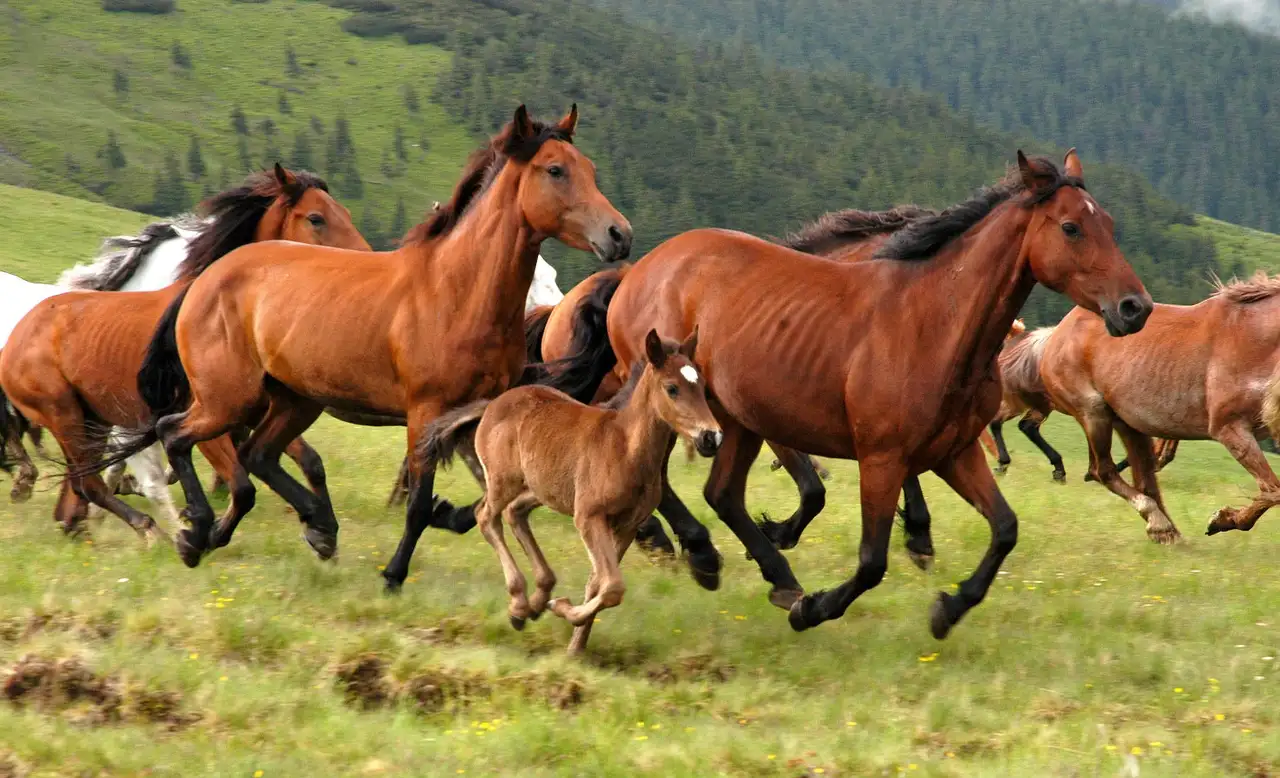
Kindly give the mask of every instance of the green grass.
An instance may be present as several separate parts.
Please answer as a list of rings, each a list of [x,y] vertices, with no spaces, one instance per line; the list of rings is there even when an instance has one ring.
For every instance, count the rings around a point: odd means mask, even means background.
[[[500,565],[479,535],[426,534],[401,597],[382,595],[378,570],[394,549],[402,518],[382,505],[403,448],[400,431],[355,429],[326,418],[308,436],[325,456],[343,532],[337,562],[316,562],[278,499],[265,493],[232,544],[190,572],[167,547],[148,550],[114,517],[94,529],[91,543],[64,540],[50,520],[52,483],[27,506],[0,505],[0,545],[10,563],[0,566],[0,665],[10,666],[26,655],[81,658],[94,672],[115,678],[131,707],[136,688],[177,695],[180,713],[201,719],[177,731],[127,714],[122,723],[85,724],[85,706],[20,708],[0,702],[0,748],[35,775],[735,775],[1115,775],[1133,758],[1144,775],[1267,775],[1280,758],[1276,556],[1280,539],[1268,520],[1251,533],[1205,538],[1200,533],[1211,510],[1247,499],[1252,482],[1215,443],[1188,443],[1162,478],[1172,514],[1189,539],[1175,549],[1151,545],[1127,503],[1080,479],[1085,462],[1080,431],[1059,419],[1045,430],[1066,455],[1070,484],[1052,485],[1048,466],[1021,437],[1011,436],[1015,464],[1001,486],[1022,520],[1020,542],[990,596],[941,644],[928,636],[925,614],[936,592],[969,574],[988,540],[986,524],[933,477],[926,478],[940,558],[931,575],[912,568],[895,537],[889,575],[840,620],[798,636],[765,600],[766,584],[698,498],[705,465],[674,465],[677,488],[711,529],[727,559],[723,588],[714,594],[698,589],[683,569],[630,555],[623,568],[630,588],[623,606],[602,615],[585,661],[564,658],[569,627],[549,616],[516,633],[507,625]],[[851,572],[858,546],[857,466],[833,462],[827,508],[789,559],[810,589],[836,584]],[[351,660],[369,654],[385,662],[387,691],[431,683],[444,690],[424,712],[409,698],[367,710],[346,700],[338,675]],[[534,525],[567,593],[578,594],[588,566],[570,521],[540,512]],[[749,504],[778,515],[795,505],[790,481],[760,464],[751,478]],[[444,493],[469,500],[478,489],[456,470],[439,481]]]
[[[6,221],[0,246],[0,270],[18,275],[30,281],[52,283],[63,269],[88,260],[95,254],[104,238],[112,235],[133,233],[150,221],[145,215],[42,191],[0,184],[0,199],[5,205]]]
[[[1219,263],[1226,273],[1234,272],[1236,268],[1247,275],[1257,270],[1264,270],[1270,273],[1280,272],[1280,236],[1254,229],[1221,221],[1204,216],[1197,216],[1195,227],[1177,227],[1173,229],[1186,229],[1211,239],[1217,248]]]
[[[279,128],[275,143],[286,158],[292,153],[295,132],[307,127],[313,114],[323,121],[326,135],[308,133],[319,170],[338,115],[349,119],[367,200],[375,204],[384,229],[388,226],[398,196],[406,199],[411,219],[452,188],[460,162],[474,145],[467,132],[429,100],[437,74],[450,63],[450,54],[432,46],[408,46],[398,39],[368,40],[344,33],[338,24],[349,12],[298,0],[244,3],[221,0],[181,0],[175,13],[160,15],[102,12],[100,3],[77,0],[14,0],[4,5],[0,36],[0,181],[92,198],[103,192],[113,202],[138,205],[150,202],[165,149],[177,151],[184,171],[191,135],[198,136],[211,171],[204,181],[190,185],[193,193],[216,186],[222,168],[231,183],[243,177],[229,114],[240,104],[251,123],[250,150],[254,166],[270,166],[259,122],[269,116]],[[390,178],[380,171],[397,122],[404,128],[410,158]],[[129,166],[111,175],[97,156],[110,130],[116,132]],[[189,72],[172,64],[171,47],[177,41],[188,51],[194,66]],[[410,115],[404,103],[404,87],[413,86],[420,97],[420,113]],[[118,69],[129,77],[128,94],[120,97],[113,89],[113,73]],[[285,66],[288,47],[295,51],[303,74],[289,77]],[[293,112],[282,115],[276,102],[284,90]],[[81,173],[69,173],[68,163],[79,166]],[[429,151],[416,146],[425,138]]]

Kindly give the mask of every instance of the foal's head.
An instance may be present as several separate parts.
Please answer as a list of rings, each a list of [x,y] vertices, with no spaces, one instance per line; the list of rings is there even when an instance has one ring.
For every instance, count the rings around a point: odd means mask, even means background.
[[[647,393],[651,409],[679,434],[694,441],[700,455],[711,456],[715,454],[723,438],[723,434],[706,401],[706,386],[704,378],[692,360],[697,342],[697,329],[682,343],[664,342],[652,328],[645,338],[646,374],[641,380],[653,381],[654,390]]]
[[[1026,191],[1024,204],[1035,211],[1023,244],[1034,278],[1042,284],[1071,298],[1076,304],[1102,316],[1111,335],[1118,336],[1134,333],[1142,329],[1154,305],[1151,298],[1116,244],[1112,217],[1084,190],[1082,164],[1074,149],[1068,152],[1062,169],[1045,159],[1030,160],[1018,151],[1019,176]]]

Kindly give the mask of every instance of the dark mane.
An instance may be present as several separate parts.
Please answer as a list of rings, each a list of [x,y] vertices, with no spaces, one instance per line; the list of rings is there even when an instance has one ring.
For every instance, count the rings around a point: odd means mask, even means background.
[[[644,358],[637,358],[632,364],[628,380],[614,396],[600,406],[610,410],[620,410],[627,405],[637,386],[645,370],[647,362]]]
[[[1271,298],[1280,293],[1280,276],[1271,277],[1264,270],[1260,270],[1247,280],[1242,280],[1235,278],[1225,282],[1215,276],[1212,280],[1215,288],[1213,297],[1220,297],[1232,302],[1243,304],[1257,303]]]
[[[898,231],[916,219],[937,215],[934,211],[911,205],[904,205],[886,211],[870,212],[851,209],[827,213],[777,242],[792,249],[810,254],[820,255],[828,253],[845,245],[862,241],[871,236]]]
[[[1060,189],[1068,186],[1084,189],[1083,181],[1067,175],[1057,163],[1045,157],[1036,157],[1028,161],[1042,179],[1033,191],[1027,189],[1018,170],[1014,169],[998,184],[981,190],[972,198],[933,215],[915,220],[892,235],[876,253],[874,257],[910,261],[931,258],[953,239],[965,233],[992,212],[996,207],[1020,194],[1028,194],[1019,202],[1024,207],[1030,208],[1047,201]]]
[[[478,200],[510,158],[524,163],[532,159],[546,141],[554,139],[572,144],[572,136],[555,125],[550,125],[531,119],[533,134],[525,139],[514,136],[514,122],[510,122],[484,145],[471,154],[449,201],[432,209],[421,223],[410,229],[401,241],[401,245],[420,245],[446,235],[458,222],[472,204]]]
[[[253,241],[255,233],[263,217],[278,198],[285,197],[288,207],[296,205],[306,191],[315,188],[327,192],[327,184],[317,175],[303,171],[291,171],[296,183],[283,187],[273,171],[262,171],[249,176],[242,185],[213,196],[200,205],[200,210],[210,218],[189,246],[187,256],[178,267],[178,281],[190,281],[227,253]]]
[[[66,288],[96,291],[119,291],[133,276],[155,249],[167,241],[180,236],[179,228],[186,230],[199,230],[202,226],[202,221],[192,215],[183,215],[171,221],[150,223],[137,236],[119,236],[107,238],[103,243],[95,260],[90,264],[79,264],[63,272],[56,285]]]

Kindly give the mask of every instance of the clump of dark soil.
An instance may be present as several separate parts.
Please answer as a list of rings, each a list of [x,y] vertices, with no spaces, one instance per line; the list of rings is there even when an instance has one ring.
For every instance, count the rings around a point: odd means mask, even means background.
[[[25,778],[28,774],[28,769],[14,754],[6,752],[0,752],[0,778]]]
[[[707,654],[696,654],[683,657],[670,662],[657,663],[646,666],[646,676],[652,682],[664,685],[681,682],[693,682],[724,683],[734,675],[735,667]]]
[[[102,726],[123,721],[137,721],[162,725],[171,730],[180,729],[200,719],[199,714],[182,712],[181,697],[177,692],[153,691],[139,687],[127,689],[116,677],[96,674],[77,657],[55,660],[29,653],[9,669],[0,692],[14,706],[32,708],[46,714],[63,716],[73,722],[89,726]]]
[[[386,676],[386,666],[382,659],[376,655],[366,654],[344,663],[338,667],[336,674],[338,682],[342,686],[346,700],[350,704],[366,710],[381,707],[391,699],[391,688]]]
[[[406,705],[424,714],[461,710],[476,704],[490,701],[496,693],[515,693],[527,699],[543,701],[551,707],[561,710],[574,708],[582,704],[586,697],[586,689],[579,680],[535,673],[525,673],[495,678],[483,674],[446,668],[431,668],[400,679],[393,678],[384,660],[374,654],[363,654],[339,665],[335,673],[337,683],[349,705],[367,710],[398,704]]]
[[[73,632],[86,639],[93,640],[107,639],[114,635],[118,628],[118,617],[112,614],[101,614],[89,617],[78,616],[69,612],[54,611],[37,613],[27,616],[15,616],[0,621],[0,641],[15,642],[30,638],[40,632]]]

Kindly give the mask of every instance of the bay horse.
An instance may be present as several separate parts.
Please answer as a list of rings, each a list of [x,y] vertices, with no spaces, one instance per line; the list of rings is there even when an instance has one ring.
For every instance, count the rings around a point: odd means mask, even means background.
[[[1146,521],[1148,538],[1159,543],[1173,543],[1182,538],[1165,507],[1156,478],[1151,438],[1157,436],[1172,440],[1218,440],[1257,482],[1259,493],[1244,509],[1222,508],[1211,517],[1206,534],[1251,529],[1263,513],[1280,501],[1280,483],[1259,446],[1258,438],[1280,438],[1280,278],[1260,274],[1249,280],[1221,284],[1211,297],[1192,306],[1156,305],[1145,329],[1133,338],[1117,342],[1102,336],[1103,324],[1085,310],[1072,310],[1055,329],[1045,346],[1039,371],[1055,406],[1074,417],[1084,429],[1090,450],[1090,476],[1128,501]],[[1133,472],[1133,487],[1121,478],[1110,454],[1113,429],[1120,436]]]
[[[1152,307],[1152,300],[1115,243],[1111,217],[1084,189],[1082,165],[1073,149],[1062,167],[1045,158],[1028,159],[1019,151],[1017,170],[1000,183],[936,215],[921,217],[877,240],[870,261],[830,262],[739,232],[706,229],[690,231],[666,241],[636,263],[614,295],[608,313],[608,334],[618,363],[630,364],[649,328],[676,339],[699,327],[698,356],[725,437],[703,494],[745,546],[772,587],[770,602],[789,611],[790,626],[799,631],[841,616],[859,595],[879,584],[887,568],[887,548],[899,493],[910,476],[933,470],[987,519],[993,537],[980,565],[954,594],[941,592],[931,611],[930,630],[939,640],[985,596],[1001,564],[1017,542],[1017,519],[999,490],[976,440],[1001,401],[997,357],[1008,330],[1037,281],[1103,316],[1113,336],[1140,332]],[[764,438],[821,456],[859,460],[863,537],[856,573],[836,589],[805,595],[786,560],[748,515],[744,498],[746,476]]]
[[[50,430],[61,445],[71,473],[92,468],[105,446],[105,425],[135,427],[148,421],[150,412],[137,391],[137,376],[153,332],[166,309],[194,279],[233,249],[254,241],[279,240],[368,250],[369,246],[353,225],[348,211],[330,196],[323,181],[310,173],[288,171],[277,164],[273,172],[254,173],[243,185],[215,196],[202,205],[210,217],[199,225],[171,286],[149,292],[79,291],[50,297],[33,308],[14,330],[0,358],[0,386],[21,415]],[[77,532],[88,501],[121,517],[141,535],[162,535],[150,517],[114,497],[114,491],[97,476],[70,476],[65,482],[54,514],[67,533]],[[234,527],[254,502],[254,489],[237,465],[235,450],[227,437],[202,442],[200,449],[218,473],[235,485],[232,502],[215,538],[215,545],[225,545]],[[315,454],[299,439],[290,443],[291,456],[309,465]],[[159,499],[177,520],[158,461]],[[305,471],[323,487],[324,475],[312,468]]]
[[[602,407],[583,404],[547,386],[529,385],[513,388],[493,400],[481,400],[440,417],[427,428],[420,459],[447,462],[464,437],[474,433],[474,450],[484,477],[485,494],[476,508],[477,525],[500,559],[510,599],[508,611],[512,626],[522,630],[528,618],[538,618],[546,607],[576,627],[568,650],[572,654],[582,653],[597,612],[620,604],[626,589],[618,566],[642,523],[649,520],[661,497],[662,471],[674,434],[693,438],[701,455],[713,456],[723,436],[706,400],[705,384],[692,357],[697,345],[696,331],[682,343],[664,342],[652,329],[645,338],[645,356],[632,369],[630,380]],[[541,503],[572,517],[589,555],[592,569],[582,605],[575,606],[566,598],[550,599],[557,579],[529,527],[527,503]],[[530,599],[525,579],[506,544],[499,515],[513,531],[534,568],[536,589]]]
[[[0,310],[0,350],[4,346],[17,323],[42,300],[73,290],[122,291],[143,291],[162,288],[172,283],[189,242],[202,222],[195,216],[189,214],[149,224],[134,236],[107,237],[92,264],[80,264],[63,272],[55,284],[34,283],[8,273],[0,272],[0,298],[5,304]],[[13,416],[15,423],[9,425],[7,437],[2,440],[9,457],[9,464],[0,465],[6,469],[16,464],[19,471],[14,481],[10,496],[13,502],[25,502],[30,496],[39,472],[21,442],[24,435],[30,438],[39,454],[46,456],[42,443],[41,427],[31,425],[19,416]],[[145,452],[131,463],[142,467]],[[139,474],[149,483],[150,470]]]
[[[187,497],[190,527],[180,532],[176,543],[186,564],[195,566],[208,546],[212,514],[191,462],[191,446],[245,424],[255,429],[238,453],[246,468],[292,505],[307,526],[307,539],[324,559],[336,550],[338,524],[327,495],[310,492],[284,471],[278,461],[285,444],[307,429],[326,408],[404,420],[410,453],[428,424],[449,409],[499,394],[518,380],[525,364],[523,313],[541,242],[549,237],[608,261],[627,257],[632,227],[596,187],[594,164],[571,143],[579,116],[575,105],[556,125],[533,121],[522,104],[510,122],[470,158],[451,199],[411,232],[395,252],[366,253],[277,242],[246,246],[229,254],[204,273],[165,312],[138,378],[139,388],[158,421],[148,433],[162,440]],[[401,587],[420,533],[454,508],[443,501],[433,505],[434,464],[414,460],[404,534],[383,575],[390,590]]]

